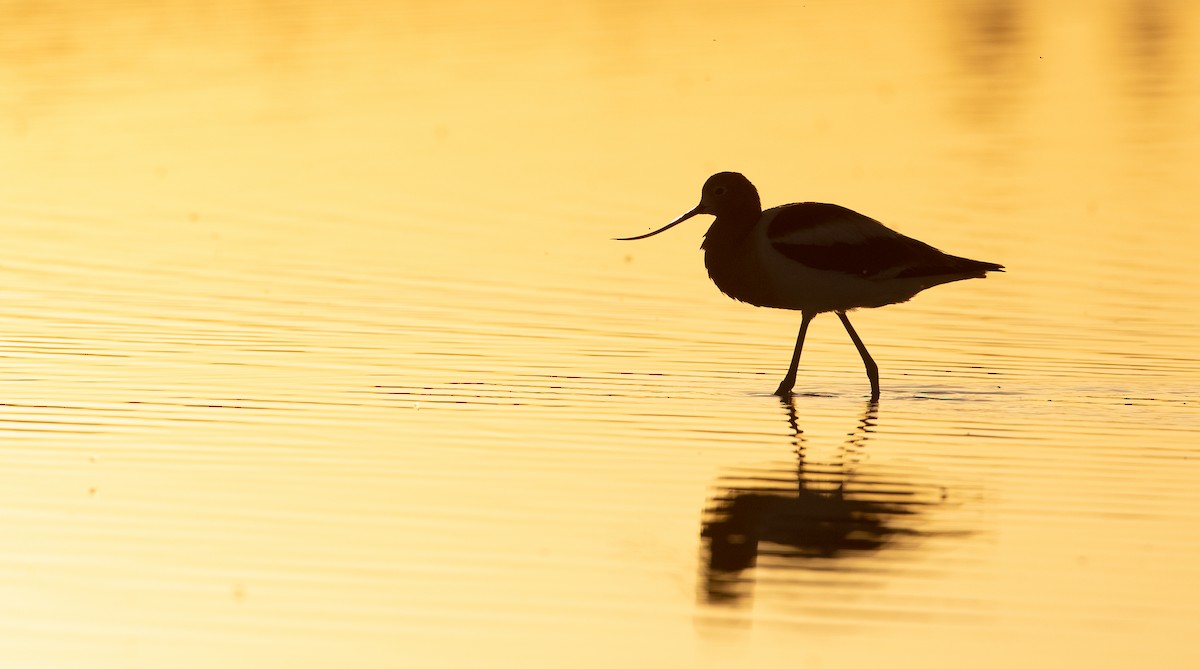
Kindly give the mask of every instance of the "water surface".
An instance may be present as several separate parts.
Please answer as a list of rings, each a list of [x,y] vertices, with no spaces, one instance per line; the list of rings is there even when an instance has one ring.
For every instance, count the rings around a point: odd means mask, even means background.
[[[1200,658],[1190,639],[1200,619],[1200,501],[1195,174],[1200,161],[1200,12],[1188,2],[809,3],[796,7],[676,3],[545,5],[290,2],[0,5],[0,231],[4,232],[0,402],[0,656],[5,666],[55,667],[728,666],[785,662],[802,666],[1193,666]],[[813,321],[793,401],[770,397],[788,361],[799,315],[738,305],[716,292],[701,267],[699,221],[639,243],[609,241],[660,226],[694,205],[704,178],[720,169],[745,172],[770,206],[799,199],[842,203],[949,252],[1006,264],[1006,274],[936,288],[909,303],[853,316],[882,370],[883,398],[874,406],[856,351],[831,316]]]

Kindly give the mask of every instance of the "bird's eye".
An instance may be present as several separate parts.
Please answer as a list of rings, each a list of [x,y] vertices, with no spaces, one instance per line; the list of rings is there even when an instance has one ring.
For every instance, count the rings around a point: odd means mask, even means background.
[[[726,192],[726,187],[717,187],[713,189],[713,194],[717,196],[723,196]]]

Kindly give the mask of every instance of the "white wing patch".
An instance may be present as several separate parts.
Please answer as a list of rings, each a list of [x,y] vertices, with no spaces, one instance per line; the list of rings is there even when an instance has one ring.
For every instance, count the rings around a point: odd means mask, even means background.
[[[767,211],[765,218],[769,216],[768,237],[772,243],[808,245],[859,244],[874,238],[906,238],[873,219],[837,205],[817,203],[799,203],[777,207]]]

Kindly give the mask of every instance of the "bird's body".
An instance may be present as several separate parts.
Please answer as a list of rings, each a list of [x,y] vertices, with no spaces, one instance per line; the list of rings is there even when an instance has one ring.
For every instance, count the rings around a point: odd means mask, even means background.
[[[886,305],[906,301],[925,288],[952,281],[983,276],[986,271],[1000,269],[994,264],[947,255],[924,243],[895,232],[879,222],[838,205],[808,202],[784,205],[761,212],[753,222],[718,217],[707,232],[702,246],[709,275],[721,290],[732,298],[755,305],[820,313]]]
[[[1002,265],[949,255],[919,241],[897,233],[876,220],[837,205],[809,202],[783,205],[763,211],[755,188],[741,173],[723,172],[710,177],[704,186],[700,205],[660,230],[626,240],[641,239],[663,231],[695,215],[708,214],[716,216],[702,243],[706,268],[715,285],[728,296],[753,305],[802,311],[803,319],[791,368],[776,393],[784,396],[791,391],[807,325],[819,312],[837,312],[868,367],[873,399],[879,397],[877,369],[844,313],[855,308],[876,307],[906,301],[928,287],[964,279],[984,277],[988,271],[1002,271]]]

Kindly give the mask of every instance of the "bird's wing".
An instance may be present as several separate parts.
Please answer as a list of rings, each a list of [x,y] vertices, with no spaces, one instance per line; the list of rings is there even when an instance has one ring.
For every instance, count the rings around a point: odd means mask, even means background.
[[[1000,266],[948,255],[929,245],[891,230],[878,221],[838,205],[819,203],[797,203],[774,208],[768,225],[767,236],[772,248],[789,259],[814,269],[844,273],[874,280],[960,274],[982,274]]]

